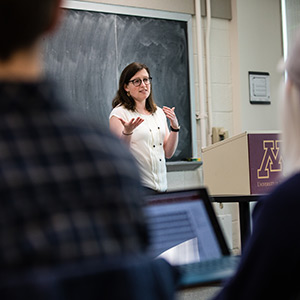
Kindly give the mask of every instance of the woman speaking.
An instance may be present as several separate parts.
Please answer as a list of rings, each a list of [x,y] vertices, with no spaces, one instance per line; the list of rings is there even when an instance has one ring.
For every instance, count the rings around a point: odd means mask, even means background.
[[[129,146],[139,165],[142,182],[146,194],[158,192],[162,192],[167,190],[167,178],[165,158],[171,158],[175,151],[178,143],[179,125],[175,112],[175,107],[171,108],[165,106],[161,108],[156,105],[152,97],[151,75],[148,67],[142,63],[133,62],[122,71],[119,81],[119,88],[115,97],[112,102],[113,109],[109,117],[110,130],[125,141]],[[167,124],[167,117],[170,122],[170,131]]]

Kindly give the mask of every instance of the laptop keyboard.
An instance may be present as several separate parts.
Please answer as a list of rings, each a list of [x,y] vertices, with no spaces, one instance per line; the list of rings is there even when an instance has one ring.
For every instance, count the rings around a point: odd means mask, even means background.
[[[230,256],[212,260],[205,261],[189,264],[176,266],[176,268],[180,274],[179,278],[178,287],[180,289],[185,287],[210,283],[218,283],[228,278],[233,275],[237,267],[240,260],[240,256]]]
[[[211,272],[214,271],[214,272],[219,270],[222,271],[232,267],[236,262],[236,267],[240,259],[233,260],[232,257],[225,257],[221,259],[216,259],[205,261],[189,264],[177,266],[180,272],[184,273],[201,274],[206,274]]]

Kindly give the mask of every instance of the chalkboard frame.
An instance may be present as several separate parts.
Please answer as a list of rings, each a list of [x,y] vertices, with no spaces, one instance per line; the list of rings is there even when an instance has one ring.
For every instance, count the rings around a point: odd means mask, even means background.
[[[170,12],[158,10],[145,9],[141,8],[115,5],[92,2],[75,1],[71,0],[66,0],[62,6],[62,8],[69,9],[83,10],[99,12],[118,14],[123,15],[129,15],[141,17],[146,17],[162,19],[169,20],[173,20],[182,21],[187,23],[187,32],[188,54],[189,76],[190,107],[191,136],[191,140],[192,154],[194,158],[198,156],[196,132],[195,104],[194,76],[193,51],[193,45],[192,38],[193,40],[192,27],[192,16],[189,14]]]

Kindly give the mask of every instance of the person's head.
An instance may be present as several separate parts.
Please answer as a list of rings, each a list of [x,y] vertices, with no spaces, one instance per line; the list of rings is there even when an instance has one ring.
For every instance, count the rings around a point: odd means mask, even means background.
[[[133,62],[126,67],[122,72],[119,81],[119,88],[117,94],[112,103],[113,108],[119,105],[123,105],[127,110],[135,111],[136,107],[136,102],[145,99],[146,101],[146,110],[153,114],[156,110],[156,105],[152,97],[152,91],[150,70],[146,65],[141,63]]]
[[[298,35],[288,57],[286,63],[287,79],[282,89],[283,93],[282,98],[280,114],[281,119],[283,147],[282,148],[284,162],[283,164],[285,175],[290,175],[300,170],[300,35]]]
[[[52,30],[55,26],[57,22],[59,13],[59,7],[62,0],[0,0],[0,34],[1,38],[0,49],[0,61],[7,61],[18,51],[27,49],[31,47],[47,32]]]

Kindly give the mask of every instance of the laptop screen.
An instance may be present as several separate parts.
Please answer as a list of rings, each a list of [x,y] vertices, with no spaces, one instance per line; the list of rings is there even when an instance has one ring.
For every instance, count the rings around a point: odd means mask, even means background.
[[[171,192],[146,197],[147,204],[145,210],[148,222],[150,237],[149,255],[153,257],[163,257],[171,263],[177,265],[219,258],[222,257],[224,251],[221,249],[225,246],[220,243],[220,237],[216,231],[220,230],[217,223],[211,204],[205,189],[195,190]]]

